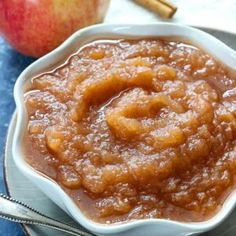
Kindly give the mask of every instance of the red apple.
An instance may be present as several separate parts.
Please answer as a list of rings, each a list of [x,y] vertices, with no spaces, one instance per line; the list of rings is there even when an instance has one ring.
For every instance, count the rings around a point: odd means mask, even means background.
[[[107,9],[110,0],[0,0],[0,31],[2,34],[11,45],[20,52],[28,56],[39,57],[49,52],[60,44],[75,31],[83,27],[102,21]]]

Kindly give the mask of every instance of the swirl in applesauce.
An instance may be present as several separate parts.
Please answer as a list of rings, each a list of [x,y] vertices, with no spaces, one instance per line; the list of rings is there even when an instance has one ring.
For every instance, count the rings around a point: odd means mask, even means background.
[[[56,181],[70,195],[86,216],[98,222],[111,223],[144,218],[165,218],[181,221],[202,221],[210,218],[220,209],[225,199],[235,187],[236,161],[236,80],[224,66],[203,51],[191,45],[165,39],[141,39],[137,40],[113,40],[95,41],[83,47],[63,65],[51,72],[45,73],[33,79],[29,90],[25,95],[25,102],[29,117],[28,130],[25,136],[25,151],[27,162],[33,167]]]

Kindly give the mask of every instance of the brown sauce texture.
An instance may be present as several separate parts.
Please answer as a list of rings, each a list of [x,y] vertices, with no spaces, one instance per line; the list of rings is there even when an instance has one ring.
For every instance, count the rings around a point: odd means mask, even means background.
[[[235,189],[236,163],[236,79],[225,67],[212,57],[196,47],[176,41],[153,39],[95,41],[83,47],[63,65],[51,72],[45,73],[33,79],[29,89],[25,95],[25,102],[28,113],[28,129],[25,135],[25,154],[27,162],[34,168],[53,179],[70,195],[86,216],[98,222],[109,223],[148,218],[162,218],[188,222],[196,222],[208,219],[218,212],[227,196]]]

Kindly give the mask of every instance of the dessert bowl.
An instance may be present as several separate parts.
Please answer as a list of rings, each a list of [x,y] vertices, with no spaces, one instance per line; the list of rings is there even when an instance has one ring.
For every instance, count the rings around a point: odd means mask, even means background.
[[[211,229],[221,223],[230,213],[233,209],[236,203],[235,197],[236,191],[232,192],[225,201],[222,207],[216,215],[207,221],[190,223],[181,222],[165,219],[150,219],[136,220],[113,224],[105,224],[97,223],[89,219],[84,215],[73,201],[56,182],[43,175],[35,170],[25,161],[23,147],[23,138],[24,132],[27,127],[27,112],[24,103],[24,93],[27,89],[31,79],[37,75],[50,70],[58,66],[82,46],[87,43],[97,39],[112,38],[119,38],[132,39],[144,37],[163,37],[180,38],[186,42],[190,42],[207,52],[220,61],[232,70],[236,70],[236,52],[214,37],[200,30],[182,25],[166,23],[152,23],[154,24],[136,25],[98,25],[89,27],[76,32],[54,51],[39,59],[22,72],[17,81],[15,86],[14,93],[17,109],[17,122],[13,141],[12,152],[15,163],[19,170],[46,194],[51,199],[71,216],[80,224],[94,233],[98,235],[142,235],[146,233],[151,236],[158,235],[165,236],[174,235],[194,235]]]

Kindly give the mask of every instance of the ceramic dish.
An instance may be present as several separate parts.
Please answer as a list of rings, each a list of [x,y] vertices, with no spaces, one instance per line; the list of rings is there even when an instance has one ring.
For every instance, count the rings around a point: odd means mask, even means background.
[[[33,169],[26,163],[22,149],[23,145],[23,135],[27,125],[27,115],[23,100],[25,91],[30,81],[30,79],[38,74],[49,70],[58,65],[62,62],[70,55],[83,45],[92,40],[104,38],[132,38],[156,36],[181,38],[187,41],[191,41],[195,45],[201,48],[218,59],[232,69],[236,71],[236,52],[214,37],[200,30],[189,27],[176,24],[164,23],[154,23],[156,24],[134,25],[99,25],[86,28],[75,33],[60,46],[52,52],[36,61],[23,72],[18,79],[15,86],[14,95],[16,103],[18,116],[13,140],[12,151],[14,160],[19,170],[42,190],[45,194],[83,226],[93,232],[99,235],[142,235],[148,232],[148,236],[160,235],[165,236],[174,235],[190,235],[195,234],[209,230],[221,223],[233,209],[236,203],[236,191],[231,194],[227,199],[219,212],[210,220],[198,223],[186,223],[162,219],[153,219],[137,220],[130,222],[109,225],[96,223],[85,217],[81,211],[67,194],[53,181],[44,176]]]

